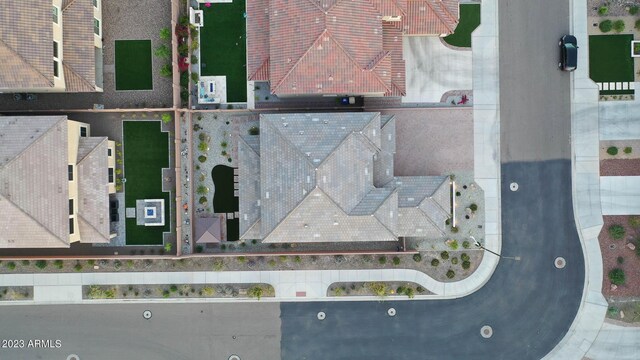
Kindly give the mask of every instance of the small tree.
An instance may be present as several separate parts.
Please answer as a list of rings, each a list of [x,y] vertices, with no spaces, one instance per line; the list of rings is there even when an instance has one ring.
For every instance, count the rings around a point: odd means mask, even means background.
[[[160,69],[160,75],[164,77],[171,77],[172,75],[172,68],[171,64],[164,64]]]
[[[213,296],[215,293],[215,291],[213,287],[209,286],[206,286],[201,289],[202,293],[202,295],[209,297]]]
[[[625,24],[623,20],[616,20],[613,24],[613,29],[618,33],[622,32],[625,28]]]
[[[621,285],[625,283],[625,275],[623,270],[619,268],[614,268],[616,269],[611,270],[608,275],[610,280],[612,284],[617,285]]]
[[[159,58],[164,59],[169,59],[171,56],[171,50],[167,45],[163,44],[160,44],[154,51],[154,55]]]
[[[172,115],[169,113],[163,113],[161,117],[162,122],[166,124],[172,121],[173,119]]]
[[[247,292],[248,296],[252,298],[256,298],[259,300],[260,300],[264,293],[264,291],[262,287],[258,286],[253,286],[255,287],[251,287]]]
[[[161,40],[166,41],[171,40],[171,31],[169,28],[165,27],[161,29],[160,30],[159,36]]]
[[[609,235],[614,239],[618,240],[623,238],[625,234],[625,230],[623,226],[618,224],[613,224],[615,225],[611,225],[608,229]]]
[[[602,21],[599,25],[599,29],[604,33],[606,33],[612,30],[613,26],[613,22],[610,20],[609,19]]]

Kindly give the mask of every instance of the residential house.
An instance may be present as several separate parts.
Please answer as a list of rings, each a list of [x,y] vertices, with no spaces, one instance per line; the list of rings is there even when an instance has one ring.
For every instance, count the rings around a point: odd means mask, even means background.
[[[253,0],[247,2],[247,65],[248,79],[255,81],[270,81],[271,92],[281,97],[299,95],[335,95],[402,96],[406,94],[405,75],[405,66],[402,54],[403,48],[403,36],[443,36],[453,33],[458,23],[458,0]]]
[[[260,135],[241,136],[238,142],[239,170],[239,208],[240,234],[242,239],[260,239],[266,243],[381,241],[394,241],[401,237],[442,237],[445,233],[447,219],[451,217],[451,183],[448,176],[420,176],[408,177],[394,176],[393,169],[395,146],[395,120],[393,116],[383,116],[378,113],[358,113],[272,114],[262,114],[260,118]]]
[[[101,8],[102,0],[47,0],[42,1],[0,1],[0,59],[2,59],[2,70],[0,74],[0,92],[16,93],[47,92],[101,92],[103,87],[102,13]]]
[[[0,116],[0,205],[0,248],[40,248],[69,247],[71,243],[108,243],[115,234],[110,229],[109,195],[115,193],[115,143],[104,137],[91,137],[89,124],[70,120],[65,116]]]

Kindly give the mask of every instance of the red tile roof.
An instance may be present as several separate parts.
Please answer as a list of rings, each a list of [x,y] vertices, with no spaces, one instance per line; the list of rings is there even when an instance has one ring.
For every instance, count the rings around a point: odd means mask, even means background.
[[[271,89],[274,94],[281,95],[310,94],[359,94],[382,93],[388,96],[405,95],[405,69],[402,54],[402,35],[436,35],[452,33],[458,21],[458,0],[254,0],[247,3],[247,62],[249,80],[267,80],[271,82]],[[396,21],[389,21],[387,17],[401,17]]]

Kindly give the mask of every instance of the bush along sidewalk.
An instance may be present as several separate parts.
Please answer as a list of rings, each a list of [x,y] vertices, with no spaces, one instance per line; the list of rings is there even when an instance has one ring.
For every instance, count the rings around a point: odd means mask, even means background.
[[[230,283],[228,284],[175,284],[143,285],[139,284],[123,285],[93,285],[83,286],[83,299],[150,299],[173,298],[253,298],[259,300],[264,297],[275,297],[275,290],[270,284],[240,284]]]

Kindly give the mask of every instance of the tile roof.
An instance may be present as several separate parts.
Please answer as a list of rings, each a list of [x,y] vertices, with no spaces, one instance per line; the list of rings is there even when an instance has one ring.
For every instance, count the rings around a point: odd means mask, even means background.
[[[51,247],[69,247],[68,193],[67,160],[67,118],[63,116],[33,116],[28,118],[16,117],[0,117],[0,190],[0,248]]]
[[[94,8],[91,0],[66,0],[62,7],[63,29],[63,62],[65,78],[66,92],[88,92],[95,91],[95,70],[94,19]]]
[[[196,243],[219,243],[221,240],[221,218],[217,216],[212,217],[203,217],[205,218],[197,217],[195,219],[195,235]]]
[[[79,141],[77,164],[78,192],[78,219],[81,243],[108,243],[110,239],[109,208],[109,196],[107,171],[108,165],[108,139],[104,137],[81,137]]]
[[[441,205],[446,206],[447,198],[438,191],[446,192],[447,177],[423,177],[393,178],[393,153],[395,149],[395,119],[387,116],[381,118],[380,113],[320,113],[316,114],[261,114],[259,142],[252,136],[242,136],[238,144],[239,159],[240,231],[242,239],[259,239],[268,242],[392,241],[400,234],[413,234],[424,227],[425,234],[435,234],[440,230],[435,224],[448,217]],[[405,207],[412,206],[420,213],[408,214],[401,222],[399,204],[404,201]],[[376,164],[384,168],[382,178],[377,180]],[[409,204],[409,195],[420,198]],[[407,224],[414,218],[421,222],[415,224]],[[387,166],[391,166],[390,175],[385,171]],[[423,209],[416,209],[423,202]],[[259,143],[260,150],[254,150]]]
[[[34,1],[28,3],[17,1],[0,1],[0,53],[3,64],[0,74],[0,89],[43,87],[53,87],[53,36],[52,3],[44,1]]]
[[[247,28],[248,68],[249,80],[270,80],[272,92],[278,95],[309,94],[356,94],[379,93],[398,96],[406,93],[404,61],[402,57],[402,34],[417,35],[436,35],[452,33],[458,22],[458,0],[258,0],[249,2],[247,6]],[[386,21],[385,16],[399,16],[398,21]]]

